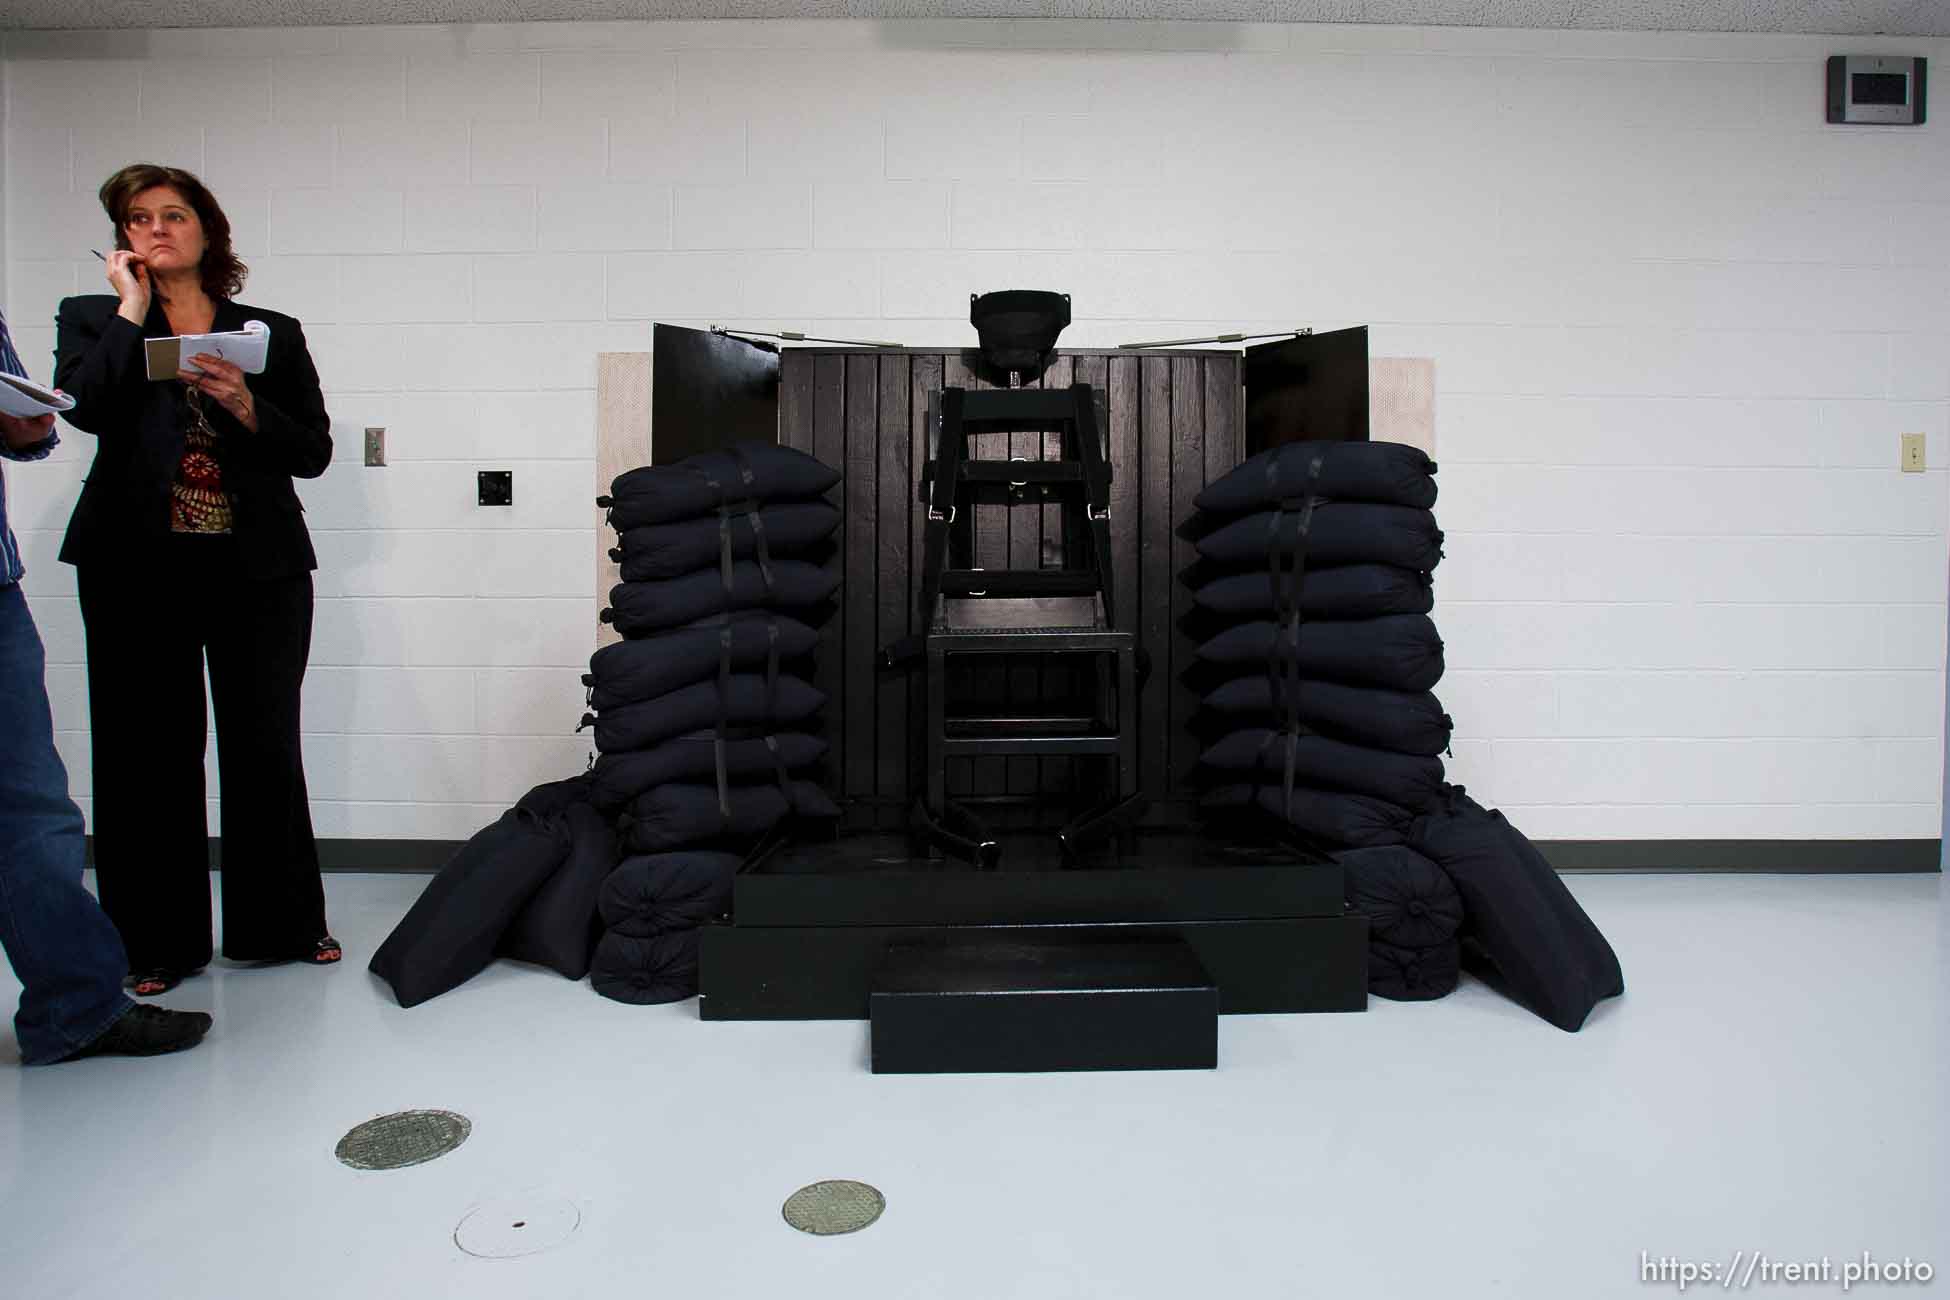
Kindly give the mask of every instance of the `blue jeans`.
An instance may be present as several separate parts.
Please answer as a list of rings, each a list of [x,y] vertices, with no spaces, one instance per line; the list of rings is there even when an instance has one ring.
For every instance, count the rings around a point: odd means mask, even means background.
[[[44,676],[44,649],[19,585],[0,586],[0,942],[23,988],[15,1023],[23,1064],[54,1062],[99,1036],[133,1005],[121,990],[129,963],[116,930],[81,882],[85,856],[83,816],[68,795],[67,773],[56,749]]]

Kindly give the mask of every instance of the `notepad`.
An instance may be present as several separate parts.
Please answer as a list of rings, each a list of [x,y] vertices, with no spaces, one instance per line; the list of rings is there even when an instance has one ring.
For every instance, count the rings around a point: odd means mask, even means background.
[[[64,412],[73,408],[75,401],[72,397],[41,386],[21,376],[0,372],[0,413],[17,417],[31,417],[43,414]]]
[[[147,378],[154,381],[175,379],[180,372],[200,373],[192,358],[199,354],[215,355],[250,374],[262,373],[266,365],[270,329],[263,321],[251,320],[240,331],[174,336],[145,340]]]

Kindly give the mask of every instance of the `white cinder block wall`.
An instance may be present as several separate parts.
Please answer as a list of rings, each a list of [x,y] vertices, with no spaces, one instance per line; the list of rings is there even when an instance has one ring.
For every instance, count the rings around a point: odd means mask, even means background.
[[[228,206],[257,300],[305,320],[339,430],[339,462],[303,492],[322,561],[305,743],[321,835],[442,838],[469,834],[531,783],[581,769],[579,673],[592,643],[594,354],[648,348],[650,320],[739,323],[934,344],[965,342],[968,292],[1022,284],[1074,294],[1073,346],[1258,327],[1372,325],[1376,353],[1436,358],[1445,562],[1436,587],[1451,671],[1439,690],[1459,721],[1454,774],[1540,837],[1933,837],[1939,831],[1950,435],[1950,128],[1839,129],[1821,123],[1823,57],[1886,49],[1946,60],[1950,42],[1233,24],[677,22],[222,32],[11,34],[5,42],[5,302],[24,355],[42,364],[60,296],[99,289],[99,181],[137,157],[198,169]],[[53,558],[93,440],[73,433],[55,465],[13,469],[15,512],[51,657],[50,687],[78,795],[89,790],[81,639],[71,573]],[[475,507],[474,472],[513,468],[513,509]],[[1896,472],[1901,432],[1929,434],[1929,474]],[[391,466],[361,467],[359,429],[387,425]]]

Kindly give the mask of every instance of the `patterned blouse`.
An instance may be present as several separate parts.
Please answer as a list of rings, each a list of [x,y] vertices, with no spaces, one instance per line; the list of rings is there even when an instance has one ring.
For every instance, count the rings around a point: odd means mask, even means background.
[[[229,534],[232,530],[231,503],[222,490],[221,471],[215,455],[219,435],[209,421],[200,391],[188,390],[188,413],[184,453],[172,489],[171,528],[173,532],[199,534]]]

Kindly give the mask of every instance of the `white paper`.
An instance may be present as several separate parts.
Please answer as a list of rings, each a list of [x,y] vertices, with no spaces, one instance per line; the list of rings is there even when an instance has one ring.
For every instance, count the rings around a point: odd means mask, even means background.
[[[229,362],[248,374],[262,373],[267,363],[269,328],[263,321],[251,320],[240,331],[176,336],[145,340],[148,378],[152,380],[175,379],[180,370],[199,374],[201,369],[191,360],[197,354],[211,354]]]
[[[73,398],[64,394],[58,394],[23,377],[0,372],[0,413],[17,417],[29,417],[50,413],[60,413],[71,409],[76,404]]]

